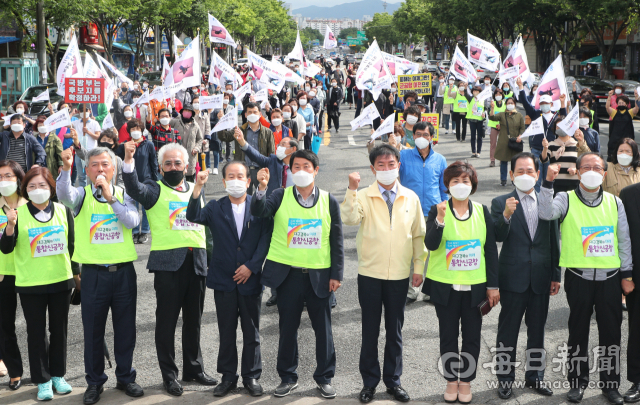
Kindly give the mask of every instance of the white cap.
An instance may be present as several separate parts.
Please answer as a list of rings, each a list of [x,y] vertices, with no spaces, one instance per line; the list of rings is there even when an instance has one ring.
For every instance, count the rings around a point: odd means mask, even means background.
[[[553,103],[552,97],[548,95],[542,95],[540,99],[540,103]]]

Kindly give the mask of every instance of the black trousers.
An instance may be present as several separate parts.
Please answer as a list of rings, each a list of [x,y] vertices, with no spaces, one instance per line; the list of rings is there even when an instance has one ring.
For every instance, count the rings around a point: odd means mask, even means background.
[[[277,289],[278,298],[277,303],[279,315],[279,343],[277,365],[277,370],[282,382],[290,383],[297,382],[298,376],[296,370],[298,366],[298,332],[305,301],[307,311],[315,334],[316,342],[316,360],[317,366],[313,376],[314,380],[320,384],[330,383],[335,373],[336,358],[331,325],[331,316],[330,295],[324,298],[319,298],[314,292],[308,273],[303,273],[299,270],[291,269],[287,277]]]
[[[600,370],[600,382],[605,384],[603,391],[619,388],[620,372],[619,366],[620,362],[622,311],[621,295],[622,293],[620,273],[604,281],[598,281],[586,280],[568,270],[565,273],[565,281],[564,286],[570,311],[568,323],[569,334],[568,343],[568,379],[572,387],[587,387],[589,380],[589,363],[588,358],[590,322],[593,311],[595,307],[599,336],[599,346],[604,347],[604,352],[599,357],[599,363],[610,361],[613,366],[612,370]]]
[[[336,130],[339,130],[339,115],[336,113],[332,114],[328,113],[327,117],[328,129],[331,129],[332,123],[333,121],[333,124]]]
[[[550,296],[548,292],[543,294],[535,294],[530,286],[524,293],[518,293],[504,290],[500,291],[501,299],[496,348],[505,348],[500,350],[498,358],[504,362],[502,366],[498,365],[496,374],[499,381],[515,381],[515,367],[510,366],[516,362],[517,341],[523,316],[527,327],[527,341],[526,364],[533,366],[534,370],[527,369],[525,373],[525,379],[529,381],[544,380],[545,354],[543,356],[545,327],[548,313]],[[542,370],[535,370],[535,368],[542,368]]]
[[[627,296],[626,301],[628,310],[629,332],[629,342],[640,342],[640,294],[636,288],[632,293]],[[636,344],[627,344],[627,379],[633,383],[640,383],[640,345]]]
[[[114,334],[114,357],[116,364],[115,374],[118,382],[126,384],[136,381],[136,371],[132,366],[133,354],[136,341],[136,314],[137,288],[136,273],[132,262],[114,272],[99,270],[94,265],[83,265],[82,272],[82,293],[81,298],[82,318],[84,333],[84,356],[86,379],[88,385],[102,385],[109,379],[104,372],[105,364],[104,355],[105,329],[109,311],[111,309]]]
[[[304,149],[307,150],[311,150],[312,138],[311,132],[309,131],[307,131],[303,138],[304,142]]]
[[[360,353],[359,368],[365,387],[376,387],[381,380],[381,372],[378,357],[378,339],[380,332],[383,305],[384,307],[385,333],[384,363],[382,375],[383,383],[389,388],[401,385],[400,380],[403,365],[402,358],[402,329],[404,321],[404,313],[406,302],[406,295],[408,279],[396,280],[384,280],[358,275],[358,294],[360,306],[362,310],[362,345]]]
[[[484,134],[483,121],[479,120],[469,120],[470,129],[471,135],[471,147],[472,153],[481,153],[482,146]]]
[[[0,282],[0,353],[7,368],[10,379],[23,376],[23,366],[20,352],[17,340],[15,324],[17,305],[17,294],[15,290],[15,276],[5,275],[3,281]]]
[[[440,351],[444,377],[448,381],[455,381],[470,382],[475,379],[480,349],[482,320],[479,310],[476,306],[471,306],[471,291],[458,291],[451,289],[449,297],[448,305],[434,304],[439,321]],[[458,338],[460,334],[460,328],[462,332],[462,350],[460,351],[458,345]]]
[[[156,317],[155,340],[158,358],[163,380],[168,381],[178,378],[178,369],[175,363],[175,332],[181,309],[183,323],[182,332],[183,376],[194,376],[204,371],[203,360],[200,345],[201,321],[204,306],[206,277],[195,274],[193,256],[190,252],[181,267],[176,271],[156,271],[154,281],[157,302]]]
[[[467,121],[466,117],[466,113],[462,113],[452,112],[452,117],[454,122],[456,126],[456,139],[464,141],[466,136]]]
[[[34,384],[41,384],[50,381],[51,377],[63,377],[66,373],[67,345],[68,317],[70,302],[71,290],[47,294],[28,294],[20,293],[20,300],[27,327],[27,341],[31,379]],[[47,311],[48,313],[48,328],[50,337],[47,336]]]
[[[236,334],[239,318],[242,331],[243,343],[241,370],[243,380],[260,378],[262,370],[262,364],[259,328],[262,294],[245,296],[240,294],[237,288],[230,292],[214,291],[214,295],[220,340],[217,364],[217,370],[222,376],[222,381],[237,382],[238,378],[237,370],[238,364],[238,354],[236,344]]]
[[[318,134],[322,134],[323,135],[324,128],[323,127],[324,122],[324,118],[326,111],[322,110],[319,112],[318,119]]]

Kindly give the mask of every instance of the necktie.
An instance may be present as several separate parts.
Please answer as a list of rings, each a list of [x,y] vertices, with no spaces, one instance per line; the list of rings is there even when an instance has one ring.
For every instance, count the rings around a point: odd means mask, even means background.
[[[390,221],[391,221],[392,215],[393,204],[391,201],[390,195],[390,191],[389,190],[385,190],[383,193],[386,198],[386,202],[389,212],[390,217]]]
[[[283,167],[282,184],[282,188],[286,188],[287,178],[289,166],[286,164],[284,164]]]

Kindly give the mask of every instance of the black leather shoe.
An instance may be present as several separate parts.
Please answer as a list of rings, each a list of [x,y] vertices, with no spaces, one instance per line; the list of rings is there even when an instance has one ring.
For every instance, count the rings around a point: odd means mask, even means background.
[[[125,394],[131,397],[140,397],[144,395],[144,391],[143,390],[137,383],[133,382],[127,384],[119,382],[118,381],[115,388],[120,390],[125,391]]]
[[[395,400],[402,402],[406,402],[410,401],[410,398],[407,392],[400,386],[395,386],[397,387],[387,388],[386,392],[391,395],[393,395]]]
[[[18,390],[22,385],[22,380],[20,379],[14,382],[10,382],[9,387],[12,390]]]
[[[507,386],[500,386],[497,391],[498,393],[499,398],[504,399],[508,399],[512,397],[513,393],[511,385]]]
[[[567,394],[567,399],[569,402],[578,403],[582,401],[585,390],[582,386],[577,388],[571,388]]]
[[[526,386],[530,388],[533,388],[535,391],[541,395],[547,396],[551,396],[553,395],[553,391],[543,382],[542,383],[539,379],[534,381],[526,381]]]
[[[640,402],[640,383],[636,383],[631,386],[631,388],[625,393],[624,398],[624,402],[629,403],[633,403]]]
[[[187,382],[195,381],[196,382],[202,385],[213,386],[218,384],[218,381],[216,379],[209,376],[205,373],[204,372],[200,373],[195,376],[189,376],[183,375],[182,381]]]
[[[235,382],[227,381],[223,381],[215,387],[213,391],[213,395],[217,397],[222,397],[226,395],[232,390],[237,388],[237,383]]]
[[[103,385],[89,385],[86,390],[83,397],[83,404],[89,405],[97,403],[100,399],[100,394],[104,391]]]
[[[247,390],[251,396],[258,397],[256,396],[261,396],[265,393],[261,385],[259,384],[257,379],[247,379],[243,381],[243,385]]]
[[[273,306],[277,304],[277,295],[273,295],[267,300],[266,305],[268,307],[269,307]]]
[[[292,383],[288,383],[282,382],[276,389],[274,393],[275,398],[276,397],[284,397],[290,394],[293,390],[297,388],[298,386],[297,382]]]
[[[148,242],[148,234],[144,233],[140,234],[139,235],[138,240],[138,244],[144,244]]]
[[[611,404],[621,405],[625,403],[622,396],[617,389],[613,389],[611,390],[601,392],[603,393],[603,394]]]
[[[317,387],[319,390],[322,397],[326,399],[332,399],[336,397],[336,392],[334,388],[333,388],[331,384],[321,384],[317,383]]]
[[[372,401],[374,397],[375,392],[376,392],[375,388],[371,387],[363,387],[359,395],[359,398],[360,402],[364,403],[368,403]]]
[[[169,394],[175,396],[181,396],[183,393],[183,388],[180,383],[176,380],[174,380],[176,379],[168,381],[164,381],[164,387]]]

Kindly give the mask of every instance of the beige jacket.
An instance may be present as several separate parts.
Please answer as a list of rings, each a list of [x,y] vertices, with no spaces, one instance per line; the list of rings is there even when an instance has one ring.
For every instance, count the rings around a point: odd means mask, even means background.
[[[619,197],[621,190],[627,186],[638,183],[640,182],[640,168],[636,169],[630,168],[629,173],[625,172],[621,165],[619,163],[614,165],[610,163],[608,166],[608,170],[603,182],[603,190]]]
[[[182,145],[187,151],[189,155],[189,160],[187,172],[187,176],[193,176],[195,173],[195,168],[198,155],[202,150],[203,133],[195,118],[190,122],[186,124],[183,122],[181,117],[179,117],[171,120],[170,125],[173,128],[179,131],[182,141]],[[197,152],[194,156],[193,149],[197,150]]]

